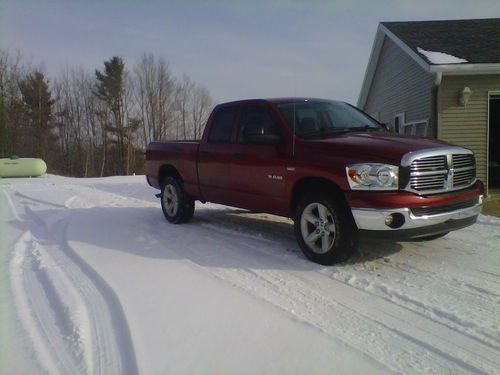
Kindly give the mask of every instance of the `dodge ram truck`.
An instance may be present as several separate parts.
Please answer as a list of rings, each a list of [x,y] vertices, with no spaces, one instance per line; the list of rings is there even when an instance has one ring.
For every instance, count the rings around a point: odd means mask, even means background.
[[[294,221],[294,231],[299,245],[305,256],[315,262],[326,265],[343,261],[355,252],[360,235],[397,240],[405,239],[432,240],[474,223],[481,209],[484,186],[476,177],[475,157],[472,151],[430,138],[403,136],[389,132],[386,127],[355,107],[344,102],[307,98],[280,98],[236,101],[217,105],[211,113],[200,141],[151,142],[146,149],[146,176],[149,184],[160,190],[161,206],[166,219],[173,224],[187,223],[193,216],[195,201],[210,202],[289,217]]]

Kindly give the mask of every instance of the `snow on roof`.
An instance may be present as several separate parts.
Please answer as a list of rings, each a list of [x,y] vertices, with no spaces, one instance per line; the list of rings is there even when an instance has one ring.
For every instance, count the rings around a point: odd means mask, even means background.
[[[500,50],[498,42],[500,39],[500,18],[489,18],[485,19],[450,20],[430,21],[390,22],[380,23],[385,27],[410,48],[418,54],[417,47],[421,48],[428,51],[439,51],[466,59],[468,64],[495,64],[500,63]]]
[[[466,63],[469,62],[465,59],[441,52],[429,51],[423,49],[417,46],[417,50],[420,54],[424,55],[431,64],[451,64]]]

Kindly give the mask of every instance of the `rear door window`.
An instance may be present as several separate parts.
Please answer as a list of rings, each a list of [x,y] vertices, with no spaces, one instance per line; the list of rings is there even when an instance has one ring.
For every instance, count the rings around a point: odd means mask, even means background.
[[[224,107],[219,109],[215,115],[209,134],[208,141],[214,143],[228,143],[230,142],[233,123],[238,110],[238,106],[232,106],[228,107]]]

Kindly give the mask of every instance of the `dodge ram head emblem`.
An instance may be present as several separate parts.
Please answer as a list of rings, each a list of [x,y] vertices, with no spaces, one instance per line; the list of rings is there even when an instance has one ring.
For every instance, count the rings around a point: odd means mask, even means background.
[[[449,189],[453,188],[453,184],[454,174],[455,169],[452,167],[448,170],[447,179],[447,188]]]

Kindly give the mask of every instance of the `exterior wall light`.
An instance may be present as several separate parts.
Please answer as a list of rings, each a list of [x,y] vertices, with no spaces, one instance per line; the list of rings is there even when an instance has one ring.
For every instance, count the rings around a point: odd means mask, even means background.
[[[466,107],[471,96],[473,92],[469,87],[464,87],[462,91],[460,93],[459,100],[461,106]]]

